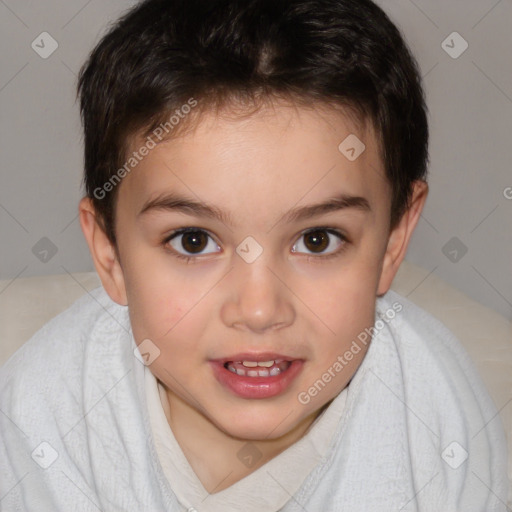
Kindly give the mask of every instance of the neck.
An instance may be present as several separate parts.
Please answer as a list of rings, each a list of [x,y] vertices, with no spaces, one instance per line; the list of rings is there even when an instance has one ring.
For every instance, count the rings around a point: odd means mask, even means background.
[[[294,428],[283,436],[274,439],[252,440],[237,438],[220,429],[197,410],[171,391],[166,388],[166,395],[167,403],[163,403],[165,413],[169,424],[177,441],[189,463],[206,491],[211,494],[222,491],[253,472],[303,437],[319,414],[323,411],[328,404],[304,419]],[[249,443],[252,445],[254,453],[259,457],[256,461],[248,459],[248,464],[242,463],[238,456],[238,452]]]

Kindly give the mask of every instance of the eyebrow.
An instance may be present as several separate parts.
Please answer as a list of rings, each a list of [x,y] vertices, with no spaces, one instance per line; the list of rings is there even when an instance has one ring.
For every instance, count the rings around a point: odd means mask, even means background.
[[[221,222],[229,225],[233,225],[233,218],[229,213],[225,212],[214,206],[174,193],[166,193],[149,200],[144,204],[137,217],[152,211],[157,210],[179,212],[199,217],[215,219]],[[366,213],[371,212],[371,207],[369,202],[366,198],[342,193],[333,198],[321,203],[294,208],[284,214],[280,222],[295,222],[304,220],[325,214],[346,209],[354,209]]]

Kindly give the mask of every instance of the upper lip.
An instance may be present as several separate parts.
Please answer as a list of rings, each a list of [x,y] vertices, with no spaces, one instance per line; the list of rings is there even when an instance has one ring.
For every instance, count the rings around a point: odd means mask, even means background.
[[[213,359],[213,361],[219,363],[224,364],[227,362],[252,361],[257,362],[261,362],[274,360],[281,360],[292,361],[300,358],[298,358],[272,352],[265,352],[251,353],[240,353],[221,358]]]

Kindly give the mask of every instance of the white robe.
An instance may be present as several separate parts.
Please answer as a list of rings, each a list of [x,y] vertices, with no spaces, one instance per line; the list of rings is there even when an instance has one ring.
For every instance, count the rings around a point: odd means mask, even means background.
[[[377,300],[376,320],[398,300],[404,309],[376,332],[364,359],[345,392],[334,399],[329,407],[344,407],[326,454],[282,508],[282,512],[369,512],[373,511],[436,512],[494,512],[507,510],[506,442],[499,415],[465,350],[451,333],[433,317],[392,290]],[[47,324],[0,369],[0,510],[5,512],[120,511],[180,512],[184,510],[166,477],[156,451],[146,401],[144,367],[134,355],[136,348],[130,328],[127,308],[114,304],[100,287]],[[208,510],[198,505],[188,510]]]

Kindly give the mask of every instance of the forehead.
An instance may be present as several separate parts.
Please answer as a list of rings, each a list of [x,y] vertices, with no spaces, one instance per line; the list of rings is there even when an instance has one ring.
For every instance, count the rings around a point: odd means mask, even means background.
[[[170,191],[182,193],[197,200],[231,209],[238,214],[256,212],[263,214],[264,210],[290,208],[298,204],[326,198],[328,194],[337,192],[366,197],[378,209],[387,208],[390,192],[379,150],[379,143],[371,123],[361,123],[351,112],[322,105],[303,107],[286,103],[275,102],[245,114],[227,109],[221,112],[205,111],[196,117],[193,124],[150,150],[122,182],[119,201],[129,204],[131,210],[141,210],[149,199]],[[133,141],[129,154],[144,145],[146,139],[139,137]]]

